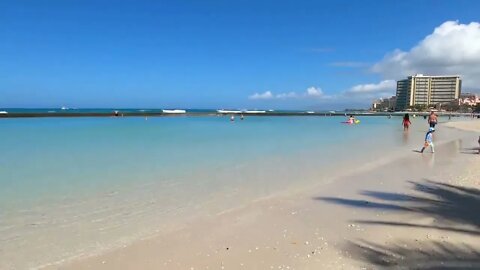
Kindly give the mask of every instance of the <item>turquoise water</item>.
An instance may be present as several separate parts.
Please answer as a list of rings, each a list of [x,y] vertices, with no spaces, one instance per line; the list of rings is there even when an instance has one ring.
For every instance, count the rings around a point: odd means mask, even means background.
[[[220,117],[130,118],[60,118],[0,119],[0,131],[3,137],[0,141],[0,243],[4,252],[0,254],[0,269],[13,269],[34,267],[91,252],[101,252],[152,234],[174,229],[187,220],[216,213],[244,205],[253,200],[294,189],[301,189],[328,179],[338,171],[358,163],[374,162],[389,152],[421,147],[425,126],[424,119],[415,119],[410,133],[402,133],[401,118],[363,117],[359,125],[340,124],[342,117],[248,117],[242,121],[229,122],[228,117]]]
[[[372,130],[393,122],[380,118],[372,117],[357,126],[341,125],[337,123],[344,119],[334,117],[316,118],[289,117],[285,118],[271,117],[252,117],[244,121],[228,122],[225,117],[186,118],[150,118],[146,121],[142,118],[88,118],[72,119],[60,118],[38,119],[5,119],[1,121],[2,137],[0,145],[1,186],[0,196],[4,203],[22,203],[24,199],[33,200],[39,197],[54,197],[59,194],[95,191],[109,186],[129,182],[135,182],[154,177],[159,181],[175,175],[184,170],[208,167],[214,168],[243,162],[257,158],[291,154],[314,148],[328,148],[335,144],[339,147],[355,143]]]

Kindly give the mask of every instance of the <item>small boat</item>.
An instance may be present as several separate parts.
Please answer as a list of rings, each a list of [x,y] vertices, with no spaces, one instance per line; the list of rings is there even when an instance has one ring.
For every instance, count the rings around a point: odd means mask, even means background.
[[[218,112],[216,113],[225,114],[237,114],[242,113],[242,111],[236,110],[225,110],[221,109],[216,111]]]
[[[0,114],[8,114],[8,112],[6,111],[0,111]]]
[[[176,109],[172,110],[162,110],[163,113],[170,114],[182,114],[186,113],[186,110],[183,110]]]
[[[62,105],[61,110],[68,110],[68,108],[64,106],[63,107]]]
[[[308,111],[305,113],[310,114],[314,114],[316,112],[312,111]]]
[[[244,113],[249,114],[257,114],[266,113],[266,111],[264,110],[248,110],[244,111]]]

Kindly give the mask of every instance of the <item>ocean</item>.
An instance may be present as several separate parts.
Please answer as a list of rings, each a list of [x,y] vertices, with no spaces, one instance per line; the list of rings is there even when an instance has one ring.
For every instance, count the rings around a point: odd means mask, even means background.
[[[402,132],[401,117],[388,118],[381,116],[360,117],[361,123],[357,125],[342,124],[344,117],[305,117],[297,116],[275,117],[246,117],[243,121],[238,118],[233,122],[226,116],[196,117],[179,116],[175,117],[22,118],[0,119],[0,240],[0,269],[32,269],[78,257],[92,255],[125,245],[137,240],[178,229],[197,218],[212,216],[231,209],[238,208],[258,199],[296,191],[333,180],[336,175],[355,170],[361,166],[381,162],[398,154],[408,154],[421,147],[427,126],[423,118],[412,119],[413,125],[408,133]],[[435,140],[443,139],[440,132]]]

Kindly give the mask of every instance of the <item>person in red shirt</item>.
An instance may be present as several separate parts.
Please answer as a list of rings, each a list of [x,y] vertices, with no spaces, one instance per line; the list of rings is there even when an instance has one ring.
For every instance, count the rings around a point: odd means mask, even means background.
[[[409,119],[409,114],[405,114],[403,118],[402,124],[404,128],[404,131],[407,131],[408,130],[411,123]]]

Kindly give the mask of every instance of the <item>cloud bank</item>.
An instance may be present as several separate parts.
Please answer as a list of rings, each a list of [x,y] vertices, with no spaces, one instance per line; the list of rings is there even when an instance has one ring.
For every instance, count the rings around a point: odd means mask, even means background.
[[[447,21],[434,29],[433,33],[427,36],[411,49],[407,51],[403,51],[398,49],[386,54],[384,58],[372,67],[373,72],[381,74],[384,78],[391,79],[400,79],[413,74],[420,73],[428,75],[461,75],[463,80],[463,86],[467,87],[480,88],[480,23],[476,22],[472,22],[468,24],[462,24],[457,21]]]
[[[267,91],[263,93],[255,93],[252,95],[248,97],[251,99],[257,100],[266,99],[270,99],[274,98],[274,97],[271,91]]]
[[[305,95],[308,97],[319,97],[323,96],[323,92],[320,88],[314,87],[310,87],[308,88],[307,89]]]
[[[374,83],[368,84],[361,84],[354,86],[346,92],[352,94],[368,94],[389,93],[394,93],[396,88],[396,81],[394,80],[384,80],[379,83],[375,84]]]
[[[249,96],[249,99],[255,100],[278,99],[309,98],[325,98],[328,96],[325,96],[321,88],[312,86],[312,87],[307,88],[305,92],[301,93],[294,92],[280,93],[275,95],[270,91],[266,91],[262,93],[253,93],[255,94]]]

